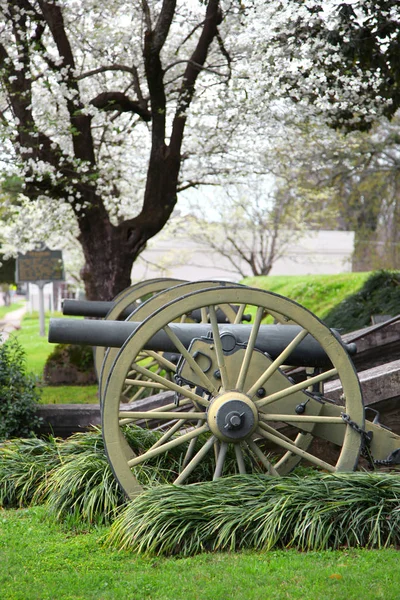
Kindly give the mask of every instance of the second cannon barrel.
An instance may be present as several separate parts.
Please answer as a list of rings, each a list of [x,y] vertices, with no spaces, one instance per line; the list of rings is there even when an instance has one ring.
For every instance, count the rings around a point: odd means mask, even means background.
[[[56,343],[66,343],[85,344],[93,346],[115,347],[120,348],[141,323],[126,321],[103,321],[63,319],[50,319],[49,342]],[[303,328],[293,325],[261,325],[259,331],[255,345],[258,350],[266,353],[273,359],[280,355],[283,351]],[[321,346],[311,335],[307,335],[301,343],[296,347],[288,358],[288,364],[295,366],[307,366],[322,367],[331,365],[331,361]],[[212,333],[211,324],[183,323],[170,323],[170,327],[187,349],[194,338],[209,337]],[[233,335],[238,345],[246,345],[252,329],[252,325],[219,324],[220,334],[227,333]],[[176,348],[165,332],[161,329],[145,344],[145,349],[155,351],[176,352]],[[350,354],[354,354],[356,350],[355,344],[344,345]],[[332,330],[332,335],[339,337],[337,333]]]

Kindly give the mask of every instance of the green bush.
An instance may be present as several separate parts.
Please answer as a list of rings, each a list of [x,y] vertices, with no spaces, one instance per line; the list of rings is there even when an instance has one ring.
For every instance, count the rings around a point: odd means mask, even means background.
[[[36,381],[33,375],[26,373],[25,352],[16,338],[11,337],[4,344],[0,345],[0,441],[17,437],[32,437],[36,428],[40,425],[40,420],[36,415],[37,404],[40,396],[36,386]]]
[[[400,313],[400,272],[386,271],[382,270],[371,275],[360,290],[356,293],[349,296],[332,309],[324,318],[324,322],[330,327],[334,327],[343,333],[360,329],[371,325],[371,315],[385,314],[395,316]]]
[[[57,344],[52,352],[47,359],[47,363],[52,362],[59,365],[64,364],[67,358],[69,364],[81,371],[91,371],[94,367],[93,351],[91,347],[77,344]]]
[[[57,344],[53,351],[48,357],[44,366],[43,375],[44,380],[49,384],[54,385],[90,385],[96,383],[97,379],[94,364],[93,351],[91,347],[77,344]]]

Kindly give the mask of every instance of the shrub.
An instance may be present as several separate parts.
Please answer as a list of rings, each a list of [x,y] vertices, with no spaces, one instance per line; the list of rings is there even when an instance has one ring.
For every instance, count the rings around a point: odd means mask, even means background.
[[[97,379],[94,366],[93,352],[91,347],[77,344],[57,344],[52,352],[48,357],[44,367],[44,378],[47,383],[53,385],[88,385],[96,383]]]
[[[385,314],[395,316],[399,313],[400,299],[400,274],[397,272],[382,270],[371,275],[360,290],[356,293],[349,296],[344,300],[333,308],[324,318],[324,322],[329,326],[340,330],[341,333],[357,330],[371,325],[371,315]]]
[[[39,392],[36,388],[36,381],[34,376],[26,372],[25,352],[16,338],[10,337],[4,344],[0,345],[0,440],[10,439],[16,437],[33,437],[35,429],[39,426],[41,421],[36,415],[36,409],[39,398]]]

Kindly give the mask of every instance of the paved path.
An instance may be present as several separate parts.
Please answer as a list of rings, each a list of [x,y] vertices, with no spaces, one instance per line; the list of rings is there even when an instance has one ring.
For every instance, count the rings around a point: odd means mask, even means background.
[[[6,341],[11,333],[12,333],[20,328],[22,319],[26,311],[26,306],[21,308],[10,312],[5,315],[0,321],[0,328],[1,342]]]

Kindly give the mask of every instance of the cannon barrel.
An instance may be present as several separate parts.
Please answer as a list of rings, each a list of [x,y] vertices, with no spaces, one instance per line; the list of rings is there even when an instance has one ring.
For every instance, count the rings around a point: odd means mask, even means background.
[[[62,319],[50,319],[49,342],[56,343],[71,343],[120,348],[140,324],[136,322],[120,321],[105,321]],[[255,346],[263,352],[268,353],[273,360],[282,352],[301,330],[299,326],[289,325],[261,325]],[[332,364],[320,344],[309,334],[295,349],[288,360],[288,364],[295,366],[306,366],[323,367]],[[209,336],[212,331],[211,324],[171,323],[170,327],[187,349],[194,338]],[[164,331],[161,330],[146,343],[145,349],[155,351],[176,352],[176,348]],[[253,325],[243,325],[224,324],[219,327],[221,334],[225,332],[234,335],[237,344],[247,344]],[[356,350],[355,344],[344,345],[350,354],[354,354]],[[334,335],[340,338],[339,334],[333,330]]]
[[[92,301],[82,300],[64,299],[62,303],[62,311],[64,315],[73,316],[78,316],[100,318],[104,318],[115,305],[114,301]],[[121,318],[127,318],[138,305],[133,304],[126,308],[121,315]]]
[[[103,318],[117,305],[112,301],[92,301],[68,299],[64,299],[62,305],[62,311],[64,315],[71,316],[79,316],[97,318]],[[132,312],[138,307],[139,303],[133,303],[121,312],[120,317],[121,320],[127,319]],[[201,320],[201,313],[200,309],[191,311],[190,316],[194,321],[199,323]],[[217,320],[221,323],[228,322],[225,314],[221,309],[217,309]],[[242,320],[247,321],[251,321],[251,315],[243,315]],[[232,306],[233,310],[237,310],[237,307]]]

